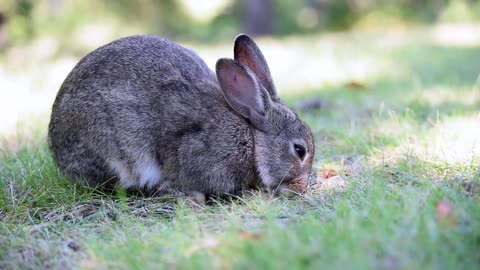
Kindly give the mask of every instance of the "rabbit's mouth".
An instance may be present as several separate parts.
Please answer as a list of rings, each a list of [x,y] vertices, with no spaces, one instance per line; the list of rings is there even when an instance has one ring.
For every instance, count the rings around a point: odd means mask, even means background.
[[[298,178],[294,179],[288,183],[281,184],[278,188],[275,193],[277,195],[285,195],[289,196],[292,195],[296,195],[304,193],[306,191],[308,183],[308,176],[301,176]]]

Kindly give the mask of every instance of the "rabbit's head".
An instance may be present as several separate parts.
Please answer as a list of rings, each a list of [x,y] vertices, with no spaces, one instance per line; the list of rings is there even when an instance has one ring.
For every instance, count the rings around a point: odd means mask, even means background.
[[[314,143],[311,131],[307,125],[278,98],[266,60],[256,44],[247,35],[240,35],[235,39],[234,54],[235,60],[223,58],[217,61],[216,70],[218,80],[227,103],[238,113],[249,121],[254,128],[255,160],[258,173],[263,184],[272,192],[276,194],[301,193],[306,189],[314,155]]]

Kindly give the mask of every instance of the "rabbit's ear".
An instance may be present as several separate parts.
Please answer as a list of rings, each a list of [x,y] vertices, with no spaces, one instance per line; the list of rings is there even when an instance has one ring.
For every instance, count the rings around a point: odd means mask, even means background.
[[[257,129],[264,130],[265,116],[266,110],[270,105],[271,100],[267,92],[259,82],[255,75],[246,67],[234,60],[224,58],[218,60],[216,64],[216,73],[221,89],[228,104],[238,113],[249,120]]]
[[[262,53],[258,47],[252,39],[248,36],[244,34],[241,34],[236,37],[234,44],[234,59],[246,66],[253,71],[260,81],[261,83],[269,93],[273,100],[277,99],[277,95],[276,91],[270,72],[269,68],[265,59]]]

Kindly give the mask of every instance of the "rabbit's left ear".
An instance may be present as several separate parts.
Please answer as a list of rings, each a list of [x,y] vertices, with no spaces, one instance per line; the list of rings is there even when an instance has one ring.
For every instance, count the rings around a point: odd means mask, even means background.
[[[268,93],[260,83],[253,72],[236,61],[231,59],[227,59],[223,58],[218,60],[216,66],[216,73],[221,89],[228,104],[238,113],[250,121],[258,130],[266,130],[266,120],[265,116],[267,110],[270,106],[271,100]]]
[[[258,47],[252,39],[248,36],[244,34],[241,34],[236,37],[234,44],[234,59],[247,67],[254,72],[256,76],[264,87],[269,93],[271,98],[274,100],[278,99],[277,93],[271,76],[269,68],[265,59],[262,53]]]

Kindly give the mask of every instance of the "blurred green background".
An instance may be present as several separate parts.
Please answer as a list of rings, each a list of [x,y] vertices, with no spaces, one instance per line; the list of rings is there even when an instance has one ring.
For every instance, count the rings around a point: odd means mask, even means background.
[[[22,122],[31,123],[48,120],[51,105],[62,82],[81,57],[98,47],[124,36],[149,33],[163,36],[195,51],[212,67],[218,58],[231,56],[233,39],[239,33],[244,32],[254,36],[268,60],[273,76],[282,95],[327,89],[351,82],[365,84],[391,79],[413,82],[421,75],[414,64],[421,60],[429,80],[439,79],[432,75],[437,68],[452,77],[450,64],[461,55],[477,50],[480,39],[480,1],[464,0],[239,0],[136,0],[0,0],[0,134],[18,132]],[[461,63],[463,71],[456,69],[461,74],[479,74],[476,65]],[[431,65],[433,60],[440,61],[446,59],[442,65]]]
[[[26,42],[40,36],[49,35],[61,37],[68,47],[68,41],[74,39],[74,35],[88,27],[101,27],[106,32],[115,36],[125,34],[146,32],[165,36],[171,39],[208,42],[230,39],[239,32],[245,32],[250,34],[282,36],[286,35],[315,33],[320,31],[341,30],[356,28],[403,27],[415,24],[428,24],[440,22],[476,21],[480,20],[480,1],[468,0],[295,0],[246,0],[242,1],[228,0],[210,0],[206,1],[184,0],[101,0],[1,0],[0,5],[0,26],[1,30],[0,47],[6,47]]]

